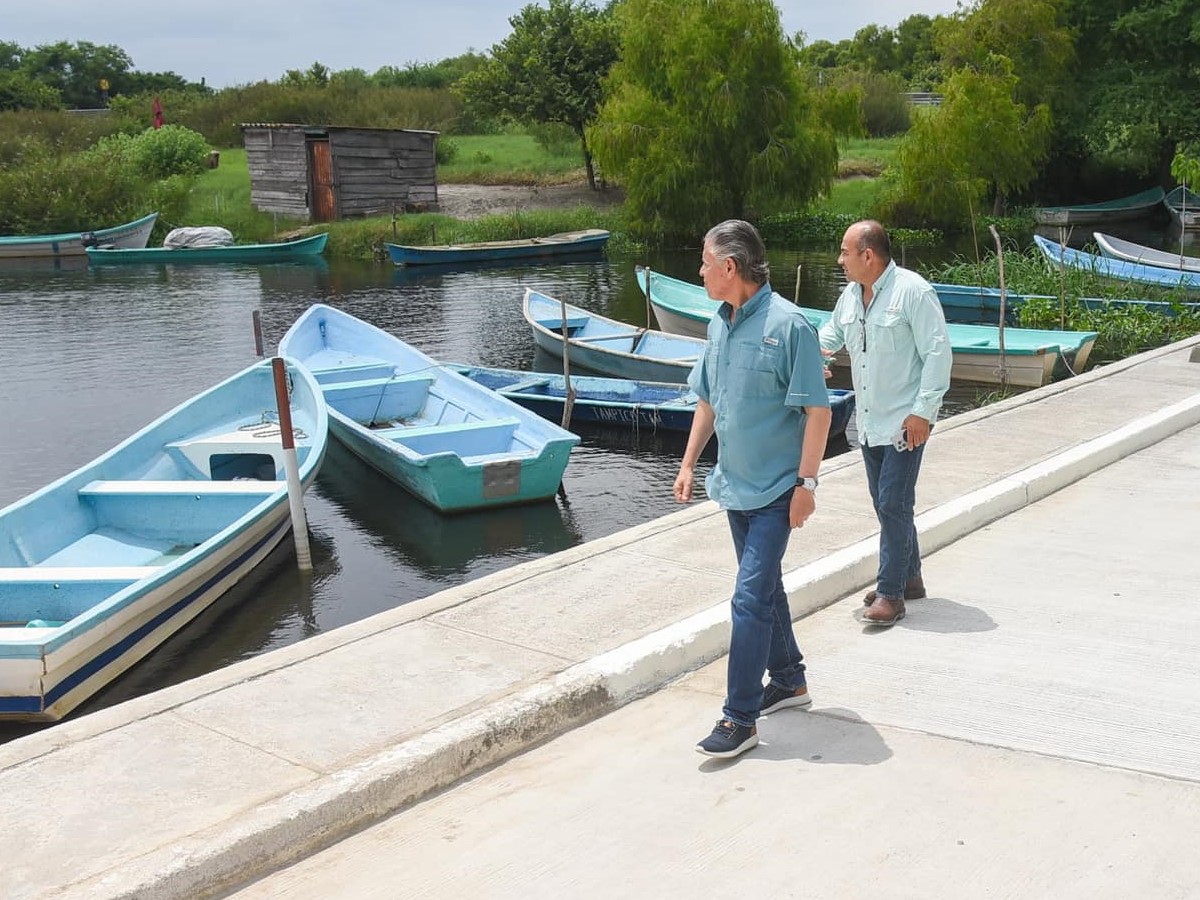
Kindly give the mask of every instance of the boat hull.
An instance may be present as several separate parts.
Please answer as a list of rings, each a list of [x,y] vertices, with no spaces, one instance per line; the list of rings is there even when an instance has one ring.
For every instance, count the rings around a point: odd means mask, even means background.
[[[91,265],[117,265],[155,263],[181,264],[273,263],[318,258],[324,251],[328,238],[328,232],[306,238],[284,242],[193,248],[136,248],[126,249],[104,248],[86,248],[87,256]]]
[[[290,511],[278,425],[263,424],[260,412],[274,408],[274,388],[269,362],[251,368],[170,412],[101,458],[0,512],[0,528],[6,549],[0,567],[0,719],[56,721],[144,658],[249,574],[277,547],[290,530]],[[315,382],[294,365],[290,365],[299,472],[303,487],[313,482],[325,454],[327,423],[321,393]],[[30,530],[30,523],[53,517],[64,537]]]
[[[1121,239],[1099,232],[1094,232],[1093,236],[1104,257],[1168,270],[1200,273],[1200,257],[1171,253]]]
[[[396,266],[440,265],[460,265],[522,259],[539,259],[600,253],[611,234],[601,229],[590,229],[579,232],[570,232],[538,238],[507,241],[484,242],[456,245],[422,247],[386,244],[389,255]]]
[[[87,244],[94,241],[99,244],[116,248],[145,248],[157,219],[157,213],[152,213],[144,217],[126,224],[91,232],[80,232],[49,235],[0,237],[0,259],[85,257]]]
[[[1039,225],[1068,226],[1128,221],[1152,215],[1164,199],[1165,193],[1160,187],[1150,189],[1131,196],[1101,203],[1072,206],[1044,207],[1035,210],[1034,218]]]
[[[1034,241],[1051,263],[1090,272],[1114,280],[1154,285],[1166,288],[1179,288],[1193,293],[1200,292],[1200,273],[1156,267],[1102,256],[1062,246],[1035,234]]]

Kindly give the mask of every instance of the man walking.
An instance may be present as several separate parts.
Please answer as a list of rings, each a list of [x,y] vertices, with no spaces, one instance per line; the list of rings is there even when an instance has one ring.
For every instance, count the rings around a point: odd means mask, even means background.
[[[888,627],[905,617],[905,601],[926,597],[915,523],[915,487],[925,446],[950,380],[952,358],[942,307],[932,286],[917,274],[894,264],[888,234],[877,221],[861,221],[850,226],[843,237],[838,260],[849,282],[839,298],[829,322],[819,331],[822,350],[830,354],[845,347],[849,351],[856,402],[856,417],[870,494],[881,529],[876,589],[866,593],[863,622]]]
[[[680,503],[692,500],[695,463],[714,431],[718,439],[718,461],[706,480],[706,493],[727,512],[739,566],[732,601],[732,625],[725,704],[716,728],[696,746],[699,752],[717,758],[732,758],[758,744],[755,721],[760,714],[810,704],[802,655],[795,640],[787,597],[782,584],[782,559],[792,529],[801,527],[814,511],[818,469],[824,452],[831,417],[817,333],[794,305],[771,291],[764,244],[755,228],[742,220],[728,220],[712,228],[705,237],[700,273],[709,297],[723,302],[709,324],[707,345],[688,382],[700,399],[673,493]],[[764,691],[763,672],[771,676]]]

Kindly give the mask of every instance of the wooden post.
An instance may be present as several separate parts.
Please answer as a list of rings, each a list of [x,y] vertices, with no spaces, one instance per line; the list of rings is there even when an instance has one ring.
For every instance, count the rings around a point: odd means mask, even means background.
[[[1060,255],[1059,264],[1060,286],[1059,298],[1060,300],[1060,311],[1059,330],[1065,330],[1065,249],[1068,238],[1068,234],[1067,229],[1063,226],[1059,226],[1059,235]]]
[[[994,239],[998,260],[1000,296],[1000,311],[998,327],[1000,364],[999,371],[1002,392],[1007,389],[1008,379],[1008,372],[1006,362],[1005,335],[1006,299],[1006,289],[1003,250],[1001,240],[995,225],[989,225],[989,229]]]
[[[794,302],[798,307],[800,304],[801,272],[802,264],[798,264],[796,271],[796,280],[794,292]]]
[[[570,376],[569,349],[569,332],[567,311],[565,301],[560,297],[561,330],[563,338],[563,363],[564,383],[566,391],[561,427],[565,429],[569,429],[576,393],[573,387]],[[564,481],[560,481],[557,494],[565,503],[569,503]]]
[[[255,350],[256,356],[260,358],[265,357],[261,319],[261,312],[256,309],[252,314],[253,327],[255,343]]]
[[[302,494],[303,490],[299,475],[287,382],[286,363],[280,356],[272,359],[272,366],[282,445],[290,511],[298,566],[303,571],[309,571],[313,568]]]
[[[644,295],[646,307],[646,323],[648,329],[651,324],[652,307],[651,302],[651,278],[652,274],[651,269],[648,267],[639,267],[644,272],[645,278],[645,284]]]

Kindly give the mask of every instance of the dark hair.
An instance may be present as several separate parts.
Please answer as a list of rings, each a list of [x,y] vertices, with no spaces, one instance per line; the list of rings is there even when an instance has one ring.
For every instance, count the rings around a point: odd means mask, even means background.
[[[753,225],[743,220],[729,219],[714,226],[705,234],[704,242],[709,245],[712,253],[718,259],[732,259],[735,263],[736,270],[743,279],[760,286],[769,280],[769,266],[766,256],[766,249],[761,237]]]
[[[859,223],[857,248],[860,252],[869,249],[886,262],[890,262],[892,255],[890,239],[885,229],[877,220],[865,220]]]

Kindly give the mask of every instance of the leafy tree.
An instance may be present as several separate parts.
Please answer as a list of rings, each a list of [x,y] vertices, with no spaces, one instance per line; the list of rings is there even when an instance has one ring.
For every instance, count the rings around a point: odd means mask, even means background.
[[[731,216],[744,216],[752,204],[777,205],[783,200],[805,203],[830,185],[836,166],[836,147],[832,131],[820,118],[818,103],[802,79],[795,48],[782,32],[777,8],[768,0],[626,0],[615,9],[622,36],[622,58],[610,74],[608,97],[590,134],[600,165],[622,178],[633,219],[648,233],[666,236],[694,235],[702,225]]]
[[[923,224],[958,225],[977,212],[990,191],[995,215],[1002,212],[1006,196],[1026,187],[1038,176],[1040,165],[1048,156],[1052,120],[1048,106],[1042,103],[1031,109],[1015,98],[1018,81],[1007,57],[992,57],[986,72],[964,67],[946,82],[943,105],[932,115],[921,118],[906,137],[897,156],[900,172],[898,206]]]
[[[492,58],[487,64],[465,75],[456,87],[467,103],[491,115],[508,114],[535,122],[565,124],[579,137],[590,186],[596,188],[594,166],[586,129],[595,117],[602,98],[602,80],[618,56],[618,39],[610,10],[597,10],[586,0],[550,0],[548,9],[530,4],[509,20],[513,30],[509,37],[492,48]]]
[[[486,56],[471,51],[460,56],[444,59],[436,63],[409,63],[403,69],[392,66],[381,67],[372,76],[372,80],[380,87],[413,87],[438,89],[452,86],[468,73],[486,64],[488,60]]]
[[[56,90],[34,80],[22,72],[0,69],[0,110],[35,109],[60,109],[62,105],[60,95]]]
[[[41,45],[22,54],[20,69],[29,77],[58,91],[67,107],[87,108],[100,106],[101,100],[101,79],[108,81],[110,94],[122,91],[122,81],[132,67],[132,59],[120,48],[113,45],[100,46],[84,41],[73,43],[62,41],[52,44]]]
[[[286,70],[284,75],[280,82],[284,86],[296,88],[311,87],[323,88],[328,86],[330,81],[330,69],[318,61],[314,61],[307,70]]]

